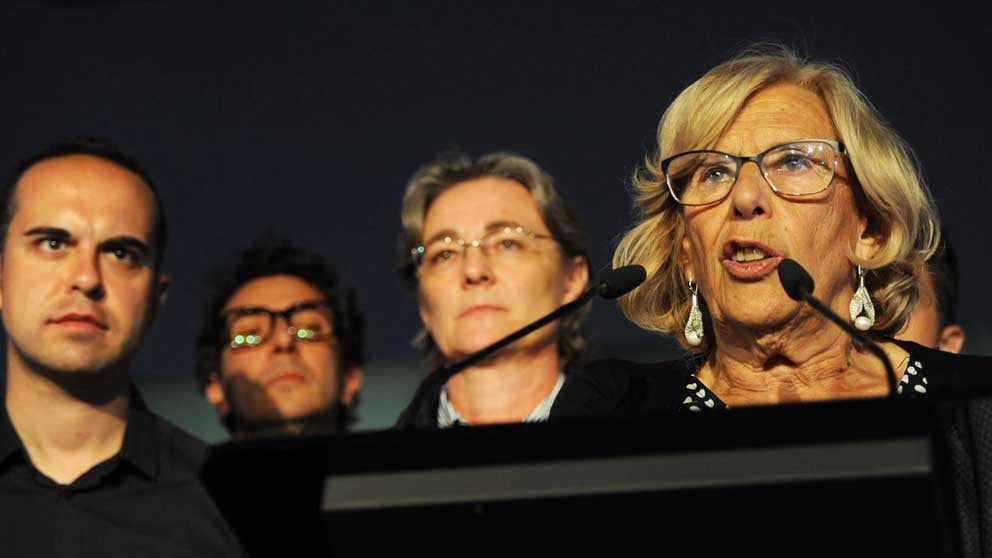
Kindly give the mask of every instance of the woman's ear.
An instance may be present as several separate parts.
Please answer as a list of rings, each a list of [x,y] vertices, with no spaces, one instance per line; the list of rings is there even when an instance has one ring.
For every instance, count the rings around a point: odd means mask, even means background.
[[[575,256],[568,262],[565,281],[562,304],[566,304],[575,300],[580,296],[586,288],[589,282],[590,276],[588,263],[585,257],[581,256]]]
[[[682,267],[684,275],[683,280],[687,281],[691,279],[696,282],[696,276],[691,256],[691,243],[687,235],[683,236],[679,252],[679,261]]]
[[[860,217],[858,224],[858,236],[855,245],[855,253],[857,257],[863,260],[872,260],[882,248],[883,240],[881,233],[871,226],[868,217]]]

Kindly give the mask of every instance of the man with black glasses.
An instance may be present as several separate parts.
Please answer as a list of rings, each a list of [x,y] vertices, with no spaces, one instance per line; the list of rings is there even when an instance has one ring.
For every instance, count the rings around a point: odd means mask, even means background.
[[[200,482],[198,469],[207,446],[149,412],[130,382],[129,368],[138,345],[165,299],[168,282],[160,267],[166,240],[166,219],[158,195],[144,171],[118,148],[106,141],[87,139],[51,146],[18,164],[0,199],[0,307],[7,337],[5,405],[0,410],[0,554],[7,556],[142,556],[239,556],[241,549]]]
[[[352,418],[362,380],[364,321],[357,308],[353,291],[341,287],[334,271],[326,259],[284,243],[262,241],[241,254],[235,266],[216,271],[197,346],[197,374],[202,390],[234,438],[239,439],[268,435],[329,433],[345,430]]]

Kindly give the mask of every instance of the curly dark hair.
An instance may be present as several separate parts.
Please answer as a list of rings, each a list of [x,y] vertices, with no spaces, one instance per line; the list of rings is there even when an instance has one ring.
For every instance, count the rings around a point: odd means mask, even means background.
[[[253,279],[277,275],[287,275],[300,278],[318,290],[329,304],[332,314],[334,335],[337,339],[339,348],[337,356],[339,374],[366,361],[364,352],[365,322],[358,309],[356,296],[353,290],[340,285],[337,275],[331,264],[322,256],[296,247],[285,241],[263,238],[243,252],[234,265],[216,270],[210,276],[211,290],[206,303],[200,332],[196,340],[196,376],[201,391],[206,387],[211,373],[219,372],[221,352],[229,340],[225,338],[225,321],[220,317],[224,306],[241,286]],[[353,405],[340,409],[343,415],[339,424],[343,427],[354,421],[353,409],[358,403],[357,397]],[[229,420],[224,423],[230,428]]]

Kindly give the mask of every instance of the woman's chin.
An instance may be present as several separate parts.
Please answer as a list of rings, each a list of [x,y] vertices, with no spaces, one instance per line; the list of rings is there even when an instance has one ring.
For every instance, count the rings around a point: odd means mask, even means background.
[[[502,338],[502,336],[494,336],[490,334],[466,339],[460,339],[449,346],[445,353],[448,362],[451,364],[458,362],[484,349],[492,344]]]
[[[724,315],[721,321],[725,323],[733,330],[744,330],[752,332],[772,332],[788,329],[795,321],[797,317],[797,304],[784,304],[771,307],[749,304],[742,307],[735,308],[733,312]]]

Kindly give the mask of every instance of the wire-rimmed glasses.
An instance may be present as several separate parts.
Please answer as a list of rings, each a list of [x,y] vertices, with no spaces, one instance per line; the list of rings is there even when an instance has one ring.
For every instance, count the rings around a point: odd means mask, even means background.
[[[540,240],[555,240],[553,236],[536,233],[516,223],[495,223],[488,226],[486,234],[480,239],[470,241],[447,234],[437,235],[422,245],[416,247],[411,250],[411,257],[415,266],[423,273],[436,274],[457,268],[469,248],[477,246],[493,265],[512,265],[519,261],[529,258],[538,251],[536,244]]]

